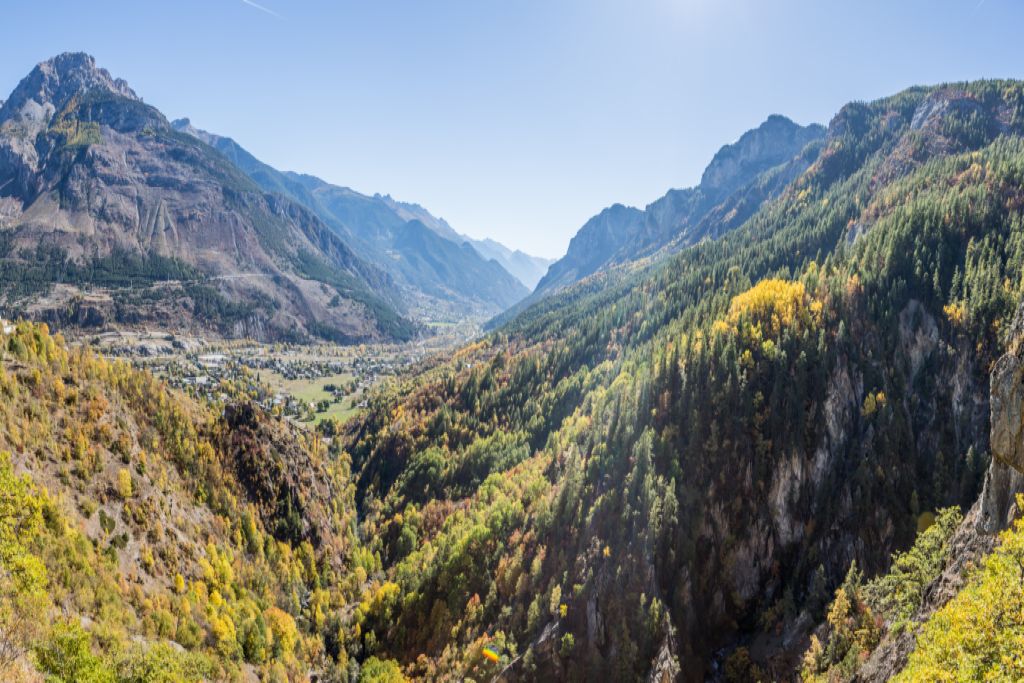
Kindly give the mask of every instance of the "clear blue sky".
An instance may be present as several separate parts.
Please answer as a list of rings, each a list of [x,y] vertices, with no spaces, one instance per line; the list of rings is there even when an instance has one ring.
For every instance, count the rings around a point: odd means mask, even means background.
[[[4,2],[5,36],[0,45],[0,99],[37,63],[60,51],[85,50],[171,118],[190,116],[196,125],[233,138],[277,168],[308,172],[367,193],[379,192],[422,204],[470,236],[488,236],[539,255],[559,256],[583,221],[614,201],[643,206],[671,188],[693,185],[716,149],[777,111],[799,122],[826,122],[844,102],[887,95],[910,85],[986,77],[1024,77],[1024,3],[1013,0],[395,0],[52,0]]]

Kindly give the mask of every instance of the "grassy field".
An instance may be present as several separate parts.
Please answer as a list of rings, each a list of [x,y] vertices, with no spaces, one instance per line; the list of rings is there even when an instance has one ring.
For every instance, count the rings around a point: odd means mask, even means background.
[[[351,397],[347,397],[341,402],[336,404],[332,404],[326,412],[316,414],[314,423],[317,424],[325,419],[334,418],[344,421],[357,413],[359,409],[354,406],[355,401]]]
[[[323,388],[328,384],[343,385],[354,379],[351,374],[337,374],[313,380],[290,380],[275,372],[263,370],[259,372],[260,379],[275,391],[289,395],[301,401],[316,403],[322,400],[330,400],[332,395]],[[326,412],[316,414],[316,423],[328,418],[346,419],[358,411],[353,404],[358,402],[358,398],[346,396],[340,403],[332,403]]]

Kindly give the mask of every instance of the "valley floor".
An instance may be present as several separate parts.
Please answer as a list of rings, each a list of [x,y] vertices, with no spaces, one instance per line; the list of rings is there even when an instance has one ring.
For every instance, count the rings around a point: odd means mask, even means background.
[[[241,392],[253,398],[263,407],[300,425],[313,426],[327,420],[344,422],[366,407],[368,391],[384,382],[393,379],[417,364],[462,345],[479,334],[479,325],[474,319],[457,322],[440,322],[429,325],[430,333],[420,339],[406,343],[342,345],[327,342],[303,344],[274,343],[270,344],[167,332],[159,329],[113,329],[98,333],[68,332],[70,343],[86,345],[107,357],[127,360],[137,368],[147,370],[194,397],[217,403]]]

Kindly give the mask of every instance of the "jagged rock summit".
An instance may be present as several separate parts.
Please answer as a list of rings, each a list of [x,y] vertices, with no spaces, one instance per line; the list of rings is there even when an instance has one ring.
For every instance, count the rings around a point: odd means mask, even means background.
[[[826,129],[818,124],[802,126],[779,114],[772,114],[756,128],[745,132],[735,143],[724,145],[715,155],[703,173],[699,187],[706,193],[720,197],[736,190],[752,178],[769,169],[789,161],[808,144],[823,137]]]
[[[57,112],[62,110],[73,100],[98,90],[136,101],[142,101],[123,79],[114,78],[107,70],[97,67],[94,58],[89,54],[68,52],[62,54],[38,64],[19,84],[6,101],[6,105],[0,111],[0,123],[13,119],[25,123],[48,123]]]
[[[816,124],[802,126],[776,113],[754,129],[746,132],[734,143],[723,146],[705,169],[700,184],[692,188],[674,189],[642,210],[617,204],[604,210],[585,224],[571,241],[566,255],[551,266],[529,301],[557,290],[600,270],[652,254],[663,249],[677,249],[692,245],[706,238],[715,238],[741,224],[767,200],[775,196],[813,161],[813,155],[800,155],[805,147],[824,138],[825,128]]]

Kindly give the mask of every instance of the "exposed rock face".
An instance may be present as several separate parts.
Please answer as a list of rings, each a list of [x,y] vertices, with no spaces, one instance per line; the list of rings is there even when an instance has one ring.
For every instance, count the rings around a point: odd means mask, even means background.
[[[614,639],[607,630],[617,619],[600,597],[621,588],[631,577],[644,588],[631,590],[661,599],[671,593],[675,602],[665,640],[653,644],[648,681],[723,680],[726,660],[737,644],[747,647],[770,680],[787,680],[797,668],[814,623],[806,609],[785,618],[769,631],[754,623],[767,607],[785,602],[787,593],[799,591],[805,598],[819,580],[823,600],[842,580],[853,560],[870,574],[885,570],[891,551],[913,540],[913,518],[883,505],[863,506],[867,481],[885,474],[897,500],[908,501],[920,467],[938,450],[962,454],[972,446],[984,452],[987,436],[987,384],[983,372],[972,365],[973,349],[948,346],[935,319],[920,303],[911,300],[897,317],[899,329],[886,356],[894,384],[903,387],[905,397],[891,409],[906,417],[905,450],[878,450],[876,427],[861,411],[865,393],[879,388],[864,385],[879,347],[838,359],[827,377],[820,402],[819,428],[810,443],[766,464],[750,460],[734,461],[694,482],[700,493],[700,515],[694,533],[694,559],[667,571],[657,558],[636,548],[637,561],[613,577],[597,571],[594,591],[572,632],[577,634],[577,648],[588,662],[614,656]],[[506,672],[504,680],[557,680],[557,660],[537,656],[532,674],[517,666]],[[997,469],[989,477],[985,497],[992,502],[993,516],[1006,519],[1004,480]],[[888,453],[876,470],[857,471],[868,450]],[[956,415],[957,430],[947,429],[948,415]],[[737,643],[735,633],[745,630],[751,636]]]
[[[865,450],[878,451],[876,425],[861,410],[865,395],[880,388],[865,385],[872,363],[872,353],[840,359],[829,375],[821,403],[820,426],[814,442],[772,461],[771,467],[755,471],[755,463],[730,464],[728,476],[715,478],[706,496],[697,543],[701,554],[676,596],[693,620],[677,619],[682,680],[720,679],[731,650],[728,635],[793,590],[809,592],[819,575],[826,600],[854,560],[870,575],[885,570],[891,552],[912,542],[915,520],[899,506],[863,505],[865,489],[856,482],[859,477],[880,477],[883,471],[896,500],[909,501],[919,469],[926,467],[938,451],[964,454],[970,446],[983,453],[987,445],[987,384],[983,373],[972,364],[973,349],[950,347],[935,319],[919,302],[911,300],[898,315],[894,349],[885,356],[899,404],[890,408],[906,418],[905,449],[888,455],[877,471],[857,472]],[[752,626],[756,636],[742,642],[772,681],[785,679],[796,669],[814,623],[809,612],[801,612],[780,622],[780,628],[769,633]],[[1006,520],[1006,473],[995,466],[987,479],[985,499],[991,501],[991,517]],[[956,541],[966,548],[963,558],[978,557],[989,545],[975,542],[977,532]],[[709,650],[718,653],[708,671],[692,663],[707,661]],[[980,507],[972,519],[983,519],[985,508]],[[957,430],[947,429],[946,421],[956,420]],[[941,493],[941,498],[957,495],[954,489]],[[785,583],[800,576],[796,587]]]
[[[798,155],[808,145],[824,137],[825,129],[819,125],[801,126],[782,116],[773,115],[757,128],[747,132],[735,143],[722,147],[706,169],[698,187],[671,191],[642,210],[615,204],[588,221],[573,238],[565,257],[554,263],[538,284],[534,297],[557,290],[612,264],[621,263],[651,254],[666,247],[678,248],[694,244],[707,237],[716,237],[742,223],[766,200],[774,196],[813,161],[813,154],[807,159]]]
[[[653,663],[647,678],[647,683],[672,683],[678,679],[682,672],[674,646],[675,634],[670,624],[664,640]]]
[[[900,131],[893,147],[875,173],[875,182],[884,184],[905,175],[934,157],[966,151],[974,147],[969,140],[955,132],[960,122],[971,120],[972,128],[989,140],[1015,129],[1013,108],[1002,106],[993,107],[957,86],[932,89],[911,109],[901,111],[900,103],[892,102],[893,109],[882,119],[882,127],[868,130],[867,104],[855,102],[844,106],[831,122],[820,159],[823,177],[827,177],[857,157],[861,158],[870,151],[868,147],[850,148],[842,144],[843,139],[864,139],[873,135],[878,141]],[[858,224],[855,228],[859,233],[864,226]]]
[[[581,228],[571,240],[566,256],[553,264],[538,284],[535,295],[566,286],[596,271],[635,236],[642,228],[645,214],[641,210],[616,203],[592,218]]]
[[[816,408],[818,428],[809,442],[765,463],[749,457],[717,464],[716,471],[693,474],[701,505],[692,562],[666,568],[638,549],[633,575],[642,577],[644,595],[655,595],[672,605],[666,640],[652,648],[651,680],[696,681],[724,679],[725,662],[739,644],[745,647],[770,680],[789,680],[798,666],[814,624],[814,585],[826,601],[854,561],[871,575],[886,570],[891,551],[911,543],[917,522],[905,509],[924,469],[934,462],[936,452],[958,453],[987,451],[989,386],[985,373],[976,366],[974,349],[955,347],[943,334],[944,328],[922,303],[911,299],[895,317],[896,333],[889,342],[868,341],[878,330],[860,329],[865,341],[856,353],[841,355],[830,369]],[[594,597],[587,600],[575,647],[591,662],[609,656],[609,630],[615,621],[599,597],[617,589],[600,571],[595,577]],[[900,434],[902,448],[886,447],[881,439],[893,439],[893,429],[880,437],[881,426],[861,410],[866,396],[883,388],[892,396],[890,410],[905,422]],[[991,518],[1006,519],[1006,472],[994,466],[983,499],[991,502]],[[766,609],[791,601],[795,592],[805,607],[767,630],[756,623]],[[955,542],[964,547],[963,564],[983,553],[992,537],[966,533]],[[554,664],[538,659],[535,676],[513,666],[505,680],[555,679]],[[884,387],[871,385],[879,353],[884,357],[890,384]],[[886,454],[875,468],[861,468],[868,451]],[[885,498],[871,492],[867,482],[882,480],[889,489]],[[935,494],[942,501],[958,495],[955,485]],[[736,633],[745,631],[756,635],[736,641]],[[950,574],[961,575],[963,566],[950,569]],[[941,591],[952,592],[957,584],[949,583]],[[972,519],[986,516],[981,506]]]
[[[564,671],[558,651],[558,644],[562,631],[559,621],[555,620],[550,622],[545,625],[538,636],[531,645],[532,661],[529,666],[521,655],[512,661],[493,679],[493,683],[510,683],[523,680],[537,679],[537,669],[541,669],[550,680],[559,680],[564,678]]]
[[[991,445],[993,456],[1002,463],[1020,472],[1024,472],[1024,440],[1022,440],[1022,427],[1024,427],[1024,365],[1017,354],[1005,354],[996,364],[992,372],[991,417],[992,424]]]
[[[387,300],[394,292],[389,276],[365,262],[309,211],[282,197],[264,193],[226,159],[203,142],[175,132],[160,112],[142,102],[123,81],[113,79],[87,55],[65,54],[39,65],[19,84],[0,113],[0,198],[3,217],[0,226],[0,271],[7,307],[17,313],[60,310],[83,291],[70,291],[48,298],[56,281],[84,290],[97,287],[107,300],[99,307],[120,312],[105,318],[160,322],[182,326],[193,323],[230,335],[239,328],[264,330],[268,338],[299,338],[312,335],[349,339],[380,339],[410,332]],[[153,299],[169,302],[167,307],[153,306]]]
[[[80,53],[64,53],[35,67],[27,77],[22,80],[6,101],[6,105],[0,111],[0,124],[12,120],[27,124],[46,125],[57,112],[64,109],[73,99],[91,91],[105,91],[136,102],[142,102],[123,79],[115,79],[104,69],[96,68],[94,57]]]
[[[936,320],[926,310],[919,300],[911,300],[900,313],[898,330],[905,357],[909,365],[908,371],[911,381],[916,379],[923,366],[936,350],[939,340],[939,332]]]
[[[944,118],[952,111],[967,115],[983,113],[983,107],[977,100],[970,97],[962,90],[948,88],[939,90],[925,98],[914,113],[910,126],[911,130],[921,130],[927,128],[936,128],[940,127]]]
[[[723,146],[703,173],[700,185],[701,190],[713,195],[722,196],[732,193],[764,171],[789,161],[808,144],[823,137],[825,133],[824,127],[814,124],[803,127],[780,115],[772,115],[757,128],[744,133],[736,143]]]
[[[1010,350],[996,362],[991,373],[990,388],[990,446],[993,459],[986,477],[985,488],[978,502],[979,512],[977,524],[979,531],[992,535],[1008,527],[1015,517],[1016,494],[1024,491],[1024,429],[1022,429],[1024,400],[1024,303],[1018,307],[1010,332]]]

